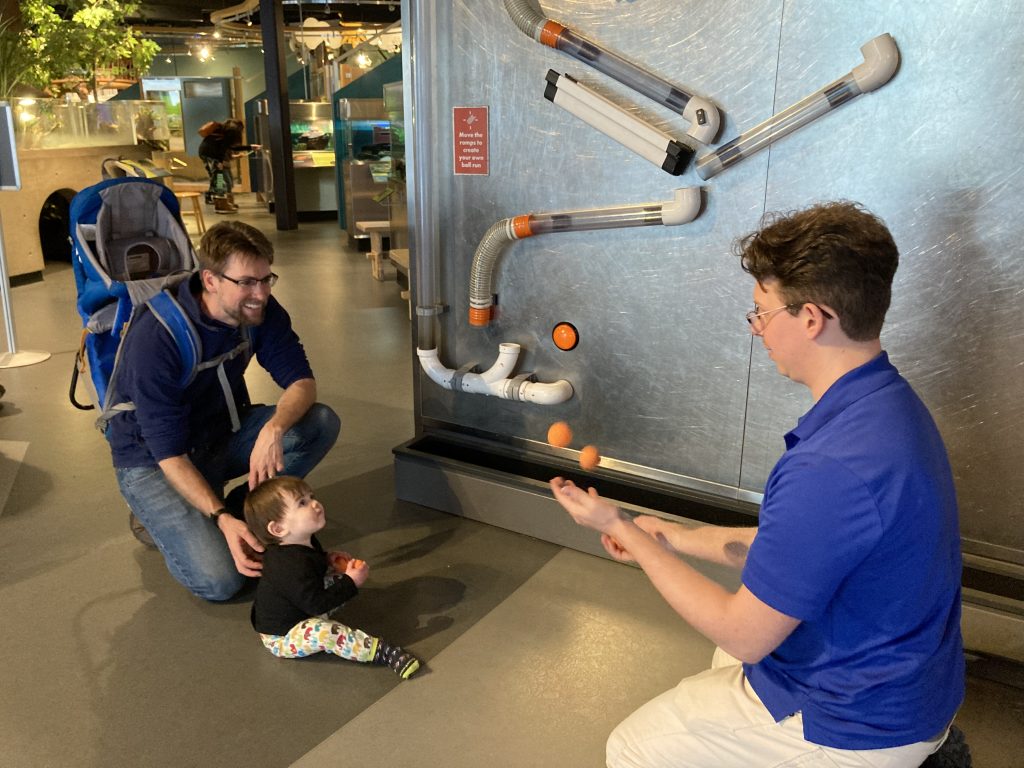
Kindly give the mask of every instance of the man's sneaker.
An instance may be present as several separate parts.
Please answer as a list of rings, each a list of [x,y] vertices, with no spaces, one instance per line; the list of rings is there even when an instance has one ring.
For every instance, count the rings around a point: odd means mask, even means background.
[[[420,662],[411,654],[396,646],[391,646],[379,639],[377,651],[372,662],[377,664],[390,667],[401,679],[409,679],[420,667]]]
[[[922,764],[922,768],[972,768],[972,757],[963,732],[956,726],[951,726],[948,736],[942,746]]]
[[[129,511],[129,520],[130,530],[136,539],[147,547],[155,549],[156,545],[152,537],[148,531],[138,519],[133,512]]]

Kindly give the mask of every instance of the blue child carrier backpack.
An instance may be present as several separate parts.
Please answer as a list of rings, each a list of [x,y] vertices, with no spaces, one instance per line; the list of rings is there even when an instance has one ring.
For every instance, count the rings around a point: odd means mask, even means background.
[[[220,365],[224,360],[252,349],[248,338],[230,353],[204,363],[198,332],[174,297],[174,288],[198,269],[198,259],[181,221],[178,202],[172,190],[159,183],[141,178],[126,177],[107,180],[78,192],[70,205],[70,232],[73,248],[72,258],[77,292],[77,307],[84,327],[69,394],[73,406],[85,410],[100,407],[101,415],[97,425],[103,428],[111,416],[134,406],[120,401],[112,383],[121,342],[128,330],[130,320],[138,311],[151,310],[175,341],[183,362],[182,385],[188,384],[200,369]],[[78,378],[85,377],[92,393],[93,405],[81,404],[76,397]],[[237,421],[233,400],[229,397],[233,423]]]

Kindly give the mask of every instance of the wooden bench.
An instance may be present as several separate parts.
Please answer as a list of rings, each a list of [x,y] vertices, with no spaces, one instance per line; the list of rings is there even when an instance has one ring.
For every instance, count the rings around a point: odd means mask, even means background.
[[[388,258],[388,253],[383,247],[383,237],[390,237],[390,222],[385,220],[372,220],[368,221],[356,221],[356,229],[370,237],[370,249],[366,256],[371,262],[372,277],[380,281],[395,279],[396,274],[394,265]]]

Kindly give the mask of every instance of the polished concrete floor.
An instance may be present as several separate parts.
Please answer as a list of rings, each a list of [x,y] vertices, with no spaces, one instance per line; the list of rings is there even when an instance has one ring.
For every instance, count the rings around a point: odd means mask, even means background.
[[[643,702],[708,664],[713,647],[669,611],[637,569],[394,499],[391,448],[413,436],[411,337],[407,309],[395,284],[373,281],[365,255],[349,249],[334,222],[302,224],[296,232],[275,232],[274,223],[251,199],[242,198],[241,218],[262,227],[276,241],[280,281],[274,291],[291,313],[316,371],[321,399],[339,411],[344,427],[338,444],[311,477],[331,520],[321,539],[367,558],[372,575],[359,596],[343,610],[348,622],[407,646],[425,661],[422,673],[402,684],[387,670],[325,658],[279,661],[263,649],[249,625],[246,598],[215,606],[192,598],[169,577],[157,552],[143,548],[131,537],[102,436],[92,427],[93,415],[70,407],[67,392],[79,331],[70,266],[49,263],[42,281],[19,285],[12,291],[18,349],[51,351],[46,363],[0,371],[0,383],[7,388],[0,411],[0,610],[8,640],[0,647],[0,766],[159,767],[375,765],[384,768],[510,768],[603,765],[604,739],[615,724]],[[1024,766],[1024,680],[1019,668],[973,662],[968,699],[959,717],[978,767]],[[256,370],[249,381],[255,399],[274,400],[275,387]]]

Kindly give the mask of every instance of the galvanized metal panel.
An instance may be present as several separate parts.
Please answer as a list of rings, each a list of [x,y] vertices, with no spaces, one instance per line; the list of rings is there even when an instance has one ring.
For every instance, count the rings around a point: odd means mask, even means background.
[[[491,169],[488,177],[451,176],[451,136],[445,123],[437,133],[439,182],[436,204],[443,213],[441,244],[444,297],[451,310],[442,323],[442,360],[452,368],[473,361],[489,367],[501,341],[522,343],[521,370],[534,370],[541,380],[570,379],[577,392],[565,405],[545,408],[441,391],[430,382],[422,382],[422,416],[508,437],[542,441],[550,422],[567,418],[581,441],[596,443],[608,457],[736,487],[738,479],[750,342],[744,323],[746,281],[729,249],[736,230],[755,224],[762,211],[766,160],[754,159],[722,180],[724,206],[709,198],[708,209],[696,222],[673,229],[661,227],[547,235],[510,244],[495,271],[500,317],[487,329],[471,329],[466,322],[469,265],[480,238],[494,221],[518,214],[670,200],[675,188],[700,184],[694,173],[672,177],[542,98],[548,68],[567,73],[677,137],[685,135],[686,121],[568,57],[532,41],[515,28],[499,2],[466,2],[436,9],[440,28],[449,28],[452,59],[436,57],[445,69],[433,93],[443,122],[453,106],[488,105],[490,112]],[[755,115],[771,110],[772,78],[753,80],[749,71],[775,72],[781,3],[725,11],[710,3],[694,3],[684,16],[675,2],[593,3],[545,3],[544,11],[610,49],[699,94],[740,93],[738,108]],[[554,348],[549,332],[558,321],[570,321],[580,330],[581,344],[569,353]],[[724,69],[717,41],[734,39],[738,29],[754,30]],[[726,115],[724,131],[732,130],[732,116]]]
[[[790,104],[860,62],[859,46],[878,33],[890,32],[900,45],[902,64],[894,79],[880,91],[864,96],[772,148],[766,198],[768,210],[784,210],[839,197],[860,201],[888,222],[902,253],[883,341],[893,361],[929,405],[947,443],[959,493],[965,550],[1024,564],[1024,486],[1019,469],[1024,463],[1022,384],[1024,337],[1020,321],[1024,282],[1024,262],[1019,253],[1024,227],[1018,210],[1024,197],[1024,177],[1016,160],[1024,151],[1024,102],[1018,68],[1003,65],[1024,42],[1024,7],[1008,2],[946,2],[938,13],[934,4],[788,2],[781,41],[777,109]],[[807,405],[805,394],[780,378],[758,349],[754,356],[743,479],[746,487],[758,487],[778,454],[780,421],[793,421]]]
[[[595,443],[625,471],[757,493],[783,448],[781,436],[811,404],[806,390],[778,376],[742,322],[753,287],[732,253],[732,241],[756,227],[764,210],[785,210],[836,197],[859,200],[888,221],[903,255],[884,341],[892,357],[932,409],[949,446],[963,506],[963,532],[976,551],[1004,560],[1024,562],[1023,496],[1020,385],[1024,341],[1018,320],[1024,281],[1018,246],[1024,226],[1015,211],[1024,191],[1018,164],[1022,102],[1013,55],[1024,36],[1022,10],[1010,0],[900,4],[763,0],[728,2],[658,0],[544,1],[545,13],[634,62],[715,102],[725,111],[720,144],[847,72],[861,61],[859,46],[879,33],[891,32],[901,48],[902,66],[892,81],[710,180],[701,218],[681,227],[545,235],[509,245],[496,269],[500,316],[488,329],[471,329],[466,321],[469,268],[476,245],[492,222],[518,214],[668,200],[676,187],[702,184],[693,169],[674,179],[544,99],[544,74],[550,67],[573,77],[679,138],[686,122],[573,59],[531,41],[514,26],[498,0],[456,0],[450,3],[406,3],[430,15],[430,102],[414,106],[431,125],[431,147],[415,147],[417,172],[432,173],[420,197],[437,221],[441,296],[448,309],[439,322],[442,361],[451,368],[475,361],[488,368],[504,340],[523,344],[520,370],[535,370],[540,380],[569,379],[576,395],[561,406],[541,407],[443,391],[424,377],[418,383],[417,420],[493,435],[499,441],[541,441],[552,420],[567,419],[582,442]],[[451,108],[486,104],[490,113],[490,176],[456,176],[452,174]],[[562,319],[578,327],[582,342],[572,353],[555,349],[548,333]]]

